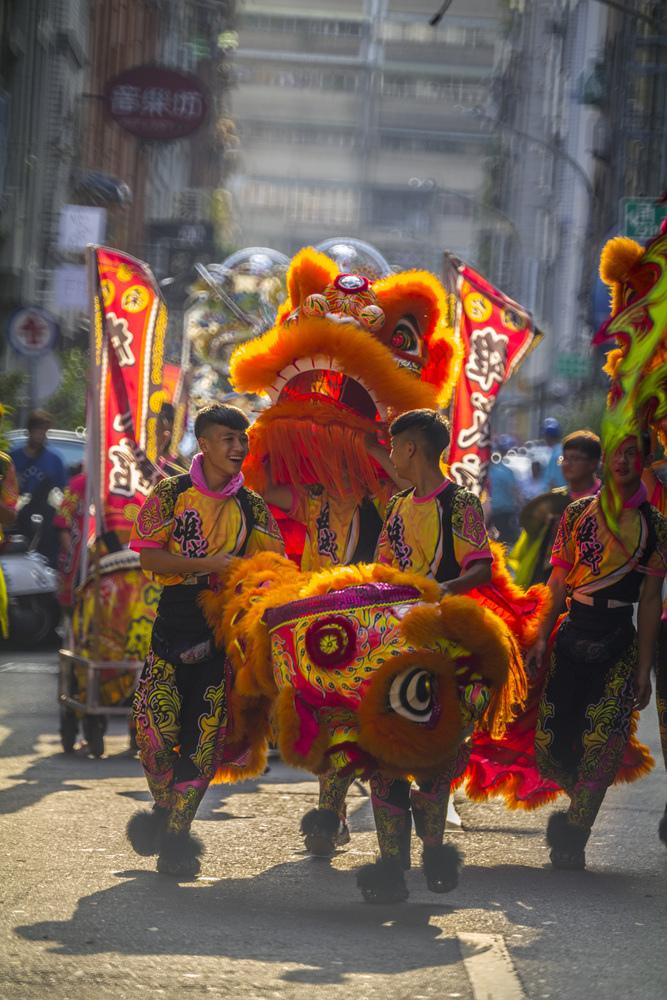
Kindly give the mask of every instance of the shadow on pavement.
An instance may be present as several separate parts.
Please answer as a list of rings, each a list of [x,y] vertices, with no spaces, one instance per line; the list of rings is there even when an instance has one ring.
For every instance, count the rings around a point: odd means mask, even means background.
[[[341,872],[327,865],[313,869],[312,858],[281,863],[254,877],[183,883],[155,873],[135,869],[116,873],[120,884],[81,899],[70,921],[46,921],[16,928],[16,934],[29,941],[52,941],[51,952],[62,955],[85,955],[115,952],[130,955],[153,955],[224,956],[228,959],[299,965],[298,969],[284,970],[282,979],[291,983],[344,983],[347,973],[399,974],[409,969],[412,946],[419,955],[419,964],[441,967],[455,964],[460,960],[456,939],[443,936],[440,927],[430,922],[432,917],[454,912],[452,907],[436,903],[369,906],[360,899],[354,884],[354,872]]]

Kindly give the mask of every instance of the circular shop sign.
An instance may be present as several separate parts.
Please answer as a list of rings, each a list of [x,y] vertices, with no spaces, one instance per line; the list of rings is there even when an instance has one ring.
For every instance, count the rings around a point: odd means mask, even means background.
[[[193,75],[163,67],[146,65],[126,70],[107,82],[104,94],[105,107],[109,115],[121,128],[140,137],[161,140],[175,139],[190,134],[202,124],[208,108],[208,95],[204,84]]]
[[[28,357],[39,357],[47,353],[54,347],[58,333],[58,325],[53,315],[48,311],[38,307],[31,306],[18,309],[9,319],[7,323],[7,337],[10,344],[18,353]]]

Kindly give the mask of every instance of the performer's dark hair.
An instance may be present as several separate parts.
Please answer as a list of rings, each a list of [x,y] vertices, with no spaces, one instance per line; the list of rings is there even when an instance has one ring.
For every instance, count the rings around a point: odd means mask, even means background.
[[[50,429],[52,421],[51,414],[43,409],[35,409],[28,414],[26,425],[26,429],[29,431],[35,428],[45,426]]]
[[[211,403],[199,410],[195,419],[194,428],[194,433],[197,440],[204,435],[205,431],[212,425],[220,425],[228,427],[234,430],[243,430],[249,427],[249,422],[245,414],[238,408],[232,405]]]
[[[447,421],[439,412],[431,409],[424,408],[406,412],[394,420],[390,427],[390,432],[393,437],[408,431],[414,434],[428,458],[437,462],[444,451],[450,443],[450,433]]]
[[[575,449],[582,452],[590,459],[595,459],[600,460],[602,451],[600,438],[590,430],[586,429],[572,432],[565,437],[562,442],[562,449],[564,453],[566,449]]]

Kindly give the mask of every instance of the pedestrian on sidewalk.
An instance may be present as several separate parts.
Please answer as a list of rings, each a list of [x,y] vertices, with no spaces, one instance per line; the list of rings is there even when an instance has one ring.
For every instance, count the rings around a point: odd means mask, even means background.
[[[521,501],[518,481],[514,472],[505,459],[512,443],[506,435],[500,435],[497,444],[497,453],[493,455],[488,474],[488,483],[491,499],[492,522],[497,532],[497,541],[512,546],[519,536],[519,513]]]

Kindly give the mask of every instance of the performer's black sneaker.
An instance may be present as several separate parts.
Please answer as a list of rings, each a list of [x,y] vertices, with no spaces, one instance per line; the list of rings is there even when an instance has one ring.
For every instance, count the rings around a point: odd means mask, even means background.
[[[373,864],[364,865],[357,873],[357,884],[365,901],[378,904],[393,904],[405,901],[409,894],[402,866],[399,859],[380,858]]]
[[[550,860],[553,867],[558,869],[569,870],[585,870],[585,854],[584,850],[569,852],[554,848],[550,852]]]
[[[436,893],[446,893],[452,891],[457,887],[463,859],[458,849],[452,844],[443,844],[435,846],[423,846],[422,861],[429,891]]]
[[[197,876],[201,870],[200,858],[204,851],[203,845],[200,839],[192,835],[187,829],[175,834],[168,833],[162,838],[156,867],[158,872],[171,875],[189,877]]]
[[[305,848],[316,857],[332,857],[338,847],[342,847],[350,842],[350,832],[347,823],[331,810],[314,809],[303,815],[301,823],[301,831],[305,838]]]
[[[550,848],[550,859],[554,868],[570,870],[584,870],[586,865],[585,858],[585,847],[590,836],[590,829],[572,824],[568,822],[568,813],[565,811],[553,812],[547,823],[546,836],[547,844]]]

